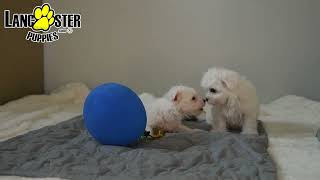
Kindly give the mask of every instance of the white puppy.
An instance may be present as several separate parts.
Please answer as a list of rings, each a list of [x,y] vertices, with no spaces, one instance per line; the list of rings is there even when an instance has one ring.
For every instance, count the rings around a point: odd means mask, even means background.
[[[206,118],[208,123],[212,125],[214,131],[225,131],[229,129],[235,129],[242,130],[242,134],[257,134],[257,118],[259,114],[259,103],[255,88],[250,81],[249,81],[244,77],[233,71],[221,68],[210,68],[204,75],[201,82],[201,86],[206,90],[207,90],[206,99],[210,107],[206,109]]]
[[[198,95],[194,89],[189,87],[181,86],[174,86],[161,98],[156,98],[150,94],[144,93],[139,96],[144,104],[147,114],[147,126],[146,130],[151,132],[151,136],[155,133],[154,130],[161,130],[167,132],[174,132],[191,131],[191,129],[182,124],[182,120],[186,117],[191,116],[197,116],[203,111],[204,101],[202,97]]]

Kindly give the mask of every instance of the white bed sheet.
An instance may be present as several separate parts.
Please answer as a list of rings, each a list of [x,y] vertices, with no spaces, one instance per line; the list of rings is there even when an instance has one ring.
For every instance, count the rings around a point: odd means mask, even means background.
[[[305,98],[291,95],[285,96],[267,105],[262,106],[263,111],[267,112],[270,116],[261,116],[260,119],[264,121],[267,132],[268,133],[270,142],[269,151],[275,160],[278,167],[278,174],[279,180],[316,180],[320,179],[320,143],[315,136],[317,130],[320,126],[320,102],[312,101]]]
[[[317,180],[320,176],[320,142],[315,138],[315,134],[320,125],[320,102],[312,101],[302,97],[290,95],[278,99],[267,105],[262,105],[263,115],[259,118],[265,122],[266,129],[269,135],[270,143],[269,151],[275,160],[278,167],[278,180]],[[49,125],[52,125],[64,121],[81,114],[83,102],[88,92],[88,88],[82,84],[71,84],[59,89],[50,95],[46,95],[29,97],[11,103],[4,106],[0,106],[0,141],[10,138],[17,135]],[[0,176],[0,180],[6,179],[10,180],[45,179],[43,178],[31,178],[12,176]],[[44,178],[48,180],[59,180],[59,178]]]

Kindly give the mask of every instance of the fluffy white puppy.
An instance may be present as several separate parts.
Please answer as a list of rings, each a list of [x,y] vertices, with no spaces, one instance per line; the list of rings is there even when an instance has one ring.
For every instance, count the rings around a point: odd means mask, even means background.
[[[153,131],[157,130],[161,130],[167,132],[174,132],[191,131],[194,129],[191,129],[182,124],[182,120],[186,117],[191,116],[196,116],[200,114],[203,110],[205,104],[203,98],[197,94],[195,90],[192,88],[184,86],[174,86],[161,98],[156,98],[148,93],[144,93],[139,96],[144,104],[147,114],[147,126],[146,130],[151,132],[151,135],[157,134]]]
[[[259,103],[255,88],[252,83],[242,76],[236,72],[222,68],[210,68],[204,75],[201,81],[201,86],[207,91],[206,98],[207,104],[209,104],[209,108],[205,108],[206,114],[206,119],[208,123],[212,125],[213,128],[212,131],[225,131],[229,129],[233,129],[242,130],[242,134],[257,134],[257,118],[259,114]]]

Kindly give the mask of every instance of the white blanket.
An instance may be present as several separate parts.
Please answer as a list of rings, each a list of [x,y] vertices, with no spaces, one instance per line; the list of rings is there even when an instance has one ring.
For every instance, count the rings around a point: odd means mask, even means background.
[[[317,180],[320,176],[320,144],[315,137],[316,130],[320,125],[320,103],[296,96],[286,96],[261,107],[265,113],[259,118],[264,121],[270,140],[270,145],[269,150],[278,166],[279,180]],[[0,141],[49,125],[52,125],[69,119],[82,113],[83,102],[89,90],[85,85],[77,83],[73,83],[60,88],[48,95],[31,96],[12,102],[0,107]],[[0,179],[18,180],[30,178],[1,176]],[[46,178],[51,179],[59,180],[57,178]]]
[[[320,179],[320,143],[315,136],[317,130],[320,126],[320,103],[306,99],[306,98],[289,95],[290,96],[285,96],[267,105],[262,106],[263,111],[269,113],[269,116],[263,116],[259,118],[265,122],[265,126],[269,136],[270,144],[269,151],[278,165],[278,175],[280,180],[316,180]]]
[[[2,141],[10,138],[27,132],[33,130],[38,129],[45,126],[57,124],[58,123],[64,121],[81,114],[84,100],[87,95],[89,91],[86,85],[79,83],[71,83],[57,89],[53,91],[47,95],[35,95],[27,96],[18,100],[13,101],[6,104],[0,107],[0,141]]]

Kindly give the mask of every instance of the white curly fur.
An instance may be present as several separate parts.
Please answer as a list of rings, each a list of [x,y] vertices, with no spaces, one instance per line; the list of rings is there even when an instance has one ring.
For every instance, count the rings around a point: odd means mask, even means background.
[[[208,123],[212,125],[214,131],[225,131],[229,128],[235,128],[242,129],[242,133],[247,134],[257,134],[257,118],[259,114],[259,103],[255,88],[250,81],[248,81],[245,77],[234,71],[221,68],[210,68],[204,75],[201,81],[201,85],[207,92],[206,96],[207,102],[210,107],[206,111],[206,119]]]
[[[202,97],[198,95],[194,89],[189,87],[183,86],[173,86],[162,98],[155,98],[152,94],[144,93],[139,96],[143,103],[145,107],[147,114],[147,126],[146,130],[151,132],[152,135],[154,128],[161,129],[167,132],[193,131],[194,130],[187,127],[182,124],[182,120],[187,116],[197,116],[202,112],[204,104]]]

